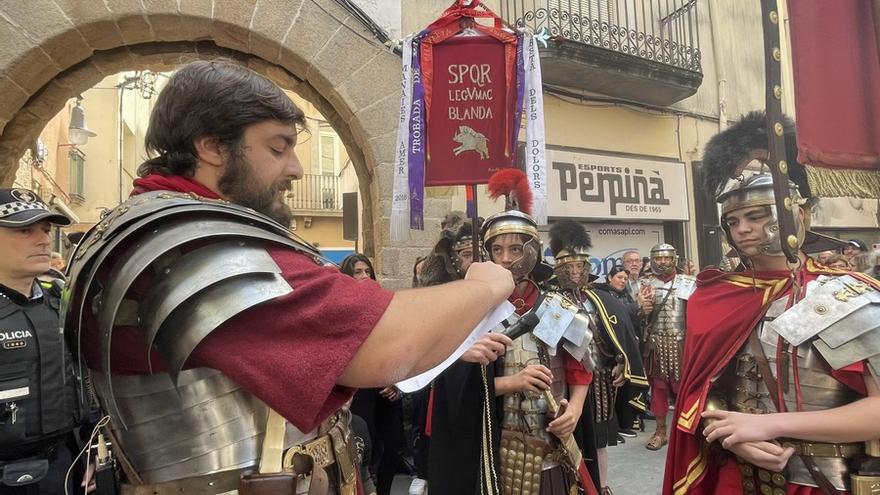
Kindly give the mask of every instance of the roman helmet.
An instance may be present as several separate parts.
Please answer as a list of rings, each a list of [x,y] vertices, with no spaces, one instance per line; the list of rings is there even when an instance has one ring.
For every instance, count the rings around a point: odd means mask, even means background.
[[[565,289],[589,286],[590,282],[598,278],[591,273],[592,263],[591,265],[590,250],[592,246],[590,237],[583,225],[575,220],[561,220],[552,225],[549,232],[550,240],[550,248],[555,260],[554,271],[559,286]]]
[[[523,240],[523,255],[509,267],[516,281],[531,275],[538,282],[545,280],[552,274],[552,268],[542,261],[542,245],[535,220],[529,215],[532,202],[532,195],[525,174],[519,169],[507,168],[497,172],[490,177],[488,187],[491,198],[496,199],[503,196],[505,200],[505,210],[487,218],[482,226],[481,243],[486,260],[491,260],[491,244],[496,237],[506,234],[519,234]]]
[[[679,258],[675,247],[667,243],[663,243],[653,246],[650,252],[650,268],[653,273],[658,276],[666,276],[675,273]],[[661,265],[658,260],[663,257],[669,257],[673,261],[667,266]]]
[[[779,224],[780,213],[776,208],[772,175],[764,170],[746,177],[744,173],[747,166],[755,159],[764,164],[768,157],[768,142],[765,111],[747,113],[734,125],[712,137],[704,149],[703,164],[705,171],[704,187],[716,196],[716,201],[721,204],[721,226],[729,243],[738,253],[741,260],[748,261],[734,244],[724,216],[735,210],[756,206],[768,207],[771,219],[763,226],[767,240],[760,248],[761,252],[770,256],[784,256],[781,243]],[[797,148],[794,122],[785,116],[782,121],[785,144],[785,160],[789,165],[788,200],[796,225],[796,235],[799,248],[812,252],[839,248],[841,241],[809,231],[810,208],[813,203],[805,170],[796,160]]]
[[[466,270],[462,262],[462,253],[473,249],[473,229],[471,219],[466,218],[462,212],[454,211],[446,215],[441,225],[442,230],[440,238],[431,252],[426,258],[418,278],[420,286],[430,286],[464,278]],[[483,222],[478,219],[478,225]]]

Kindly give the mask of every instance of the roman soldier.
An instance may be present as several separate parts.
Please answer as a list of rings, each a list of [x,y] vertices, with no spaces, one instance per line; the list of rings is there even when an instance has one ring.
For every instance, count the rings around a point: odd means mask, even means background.
[[[542,260],[542,246],[536,223],[528,214],[531,198],[525,174],[518,170],[506,168],[490,177],[489,190],[493,198],[506,197],[506,211],[487,217],[482,230],[482,246],[488,259],[505,267],[513,274],[516,286],[509,298],[519,316],[531,312],[541,318],[535,330],[516,339],[498,363],[494,385],[495,394],[501,398],[501,441],[499,474],[503,493],[520,495],[568,493],[579,484],[591,493],[595,491],[583,465],[573,434],[582,412],[591,376],[592,358],[589,348],[592,337],[588,322],[571,301],[556,294],[543,294],[539,285],[553,273]]]
[[[862,274],[831,269],[820,265],[804,253],[834,248],[828,239],[808,231],[809,202],[794,181],[786,184],[786,211],[776,210],[772,177],[764,172],[744,178],[741,172],[752,159],[767,157],[766,117],[756,111],[708,142],[703,162],[711,171],[706,187],[718,193],[724,233],[743,264],[734,273],[710,269],[699,274],[687,311],[687,334],[674,429],[669,448],[663,494],[761,493],[806,495],[811,494],[872,493],[877,484],[880,425],[876,419],[880,400],[880,335],[875,325],[880,318],[880,283]],[[782,240],[778,228],[781,215],[794,215],[798,234]],[[796,264],[789,264],[782,251],[782,241],[800,249]],[[793,124],[787,121],[784,133],[793,139]]]
[[[461,212],[454,211],[447,214],[442,224],[441,236],[429,255],[425,259],[418,276],[419,286],[432,286],[463,278],[474,258],[473,245],[473,228],[472,221],[464,217]]]
[[[652,303],[642,307],[645,369],[649,377],[651,388],[651,411],[656,421],[656,430],[647,443],[646,448],[650,450],[658,450],[668,443],[666,420],[671,395],[677,392],[677,387],[680,379],[681,359],[685,337],[685,315],[687,299],[693,291],[695,280],[694,276],[677,273],[678,257],[676,249],[671,244],[661,243],[653,247],[650,252],[650,274],[640,280],[640,286]]]
[[[628,311],[618,300],[609,294],[592,290],[591,283],[596,277],[591,274],[590,250],[592,246],[590,236],[579,222],[569,220],[563,220],[554,223],[550,230],[550,248],[555,259],[554,278],[548,284],[552,291],[562,295],[575,303],[582,314],[588,315],[594,339],[591,344],[591,354],[595,356],[595,369],[588,399],[589,407],[584,416],[582,437],[584,450],[587,456],[597,460],[590,470],[602,489],[602,494],[611,493],[607,476],[607,446],[616,444],[617,423],[615,412],[615,402],[621,390],[625,394],[624,401],[630,406],[640,411],[645,412],[644,396],[647,386],[647,381],[642,368],[634,326]]]

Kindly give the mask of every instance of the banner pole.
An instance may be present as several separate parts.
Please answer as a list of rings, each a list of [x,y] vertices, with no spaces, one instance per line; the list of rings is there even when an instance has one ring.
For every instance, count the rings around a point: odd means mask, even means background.
[[[471,195],[473,199],[473,216],[471,220],[472,222],[472,238],[473,260],[479,262],[484,261],[482,258],[482,252],[479,246],[479,238],[480,236],[478,220],[478,208],[477,184],[470,184],[465,187],[470,188]]]

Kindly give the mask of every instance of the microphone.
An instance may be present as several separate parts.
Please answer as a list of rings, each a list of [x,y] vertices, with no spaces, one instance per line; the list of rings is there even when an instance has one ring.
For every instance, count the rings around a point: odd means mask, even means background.
[[[539,317],[533,312],[528,312],[513,324],[500,333],[508,337],[512,340],[514,340],[532,331],[537,326],[540,321]]]

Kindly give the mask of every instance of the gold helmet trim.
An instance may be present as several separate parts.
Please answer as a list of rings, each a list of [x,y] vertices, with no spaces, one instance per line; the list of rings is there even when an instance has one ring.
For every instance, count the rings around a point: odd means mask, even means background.
[[[555,259],[557,265],[562,265],[570,263],[579,262],[590,263],[590,254],[586,248],[575,248],[571,250],[563,249],[556,254]]]
[[[489,240],[500,235],[509,234],[524,234],[540,241],[540,237],[538,231],[535,221],[527,214],[514,210],[509,210],[493,215],[486,219],[484,223],[484,229],[482,237],[484,243]]]

